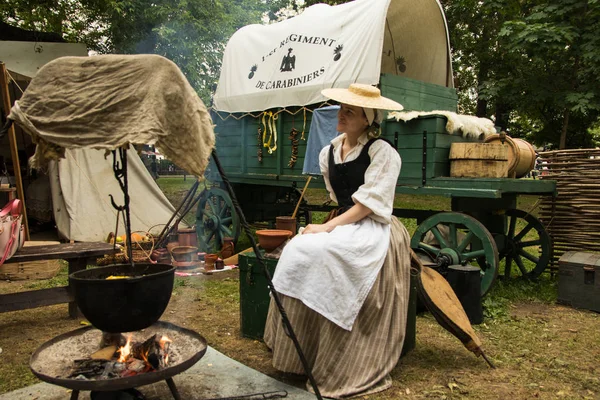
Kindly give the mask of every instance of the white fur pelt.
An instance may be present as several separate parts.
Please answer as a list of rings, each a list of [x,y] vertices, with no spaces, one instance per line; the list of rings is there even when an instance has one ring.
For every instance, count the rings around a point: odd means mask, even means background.
[[[447,118],[446,130],[450,134],[459,134],[468,139],[473,140],[473,139],[483,141],[489,135],[497,133],[494,124],[490,119],[467,115],[462,115],[447,111],[439,110],[427,112],[417,111],[396,111],[388,113],[388,118],[394,118],[398,121],[408,121],[421,116],[434,115],[441,115]]]

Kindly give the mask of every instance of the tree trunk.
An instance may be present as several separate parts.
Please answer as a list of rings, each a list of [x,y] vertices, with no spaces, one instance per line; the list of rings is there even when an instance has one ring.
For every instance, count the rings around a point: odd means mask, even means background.
[[[476,117],[487,118],[487,109],[488,101],[481,98],[478,93],[476,108]],[[478,86],[482,85],[482,83],[486,81],[488,77],[488,66],[484,63],[480,63],[479,67],[479,71],[477,75]]]
[[[501,130],[504,131],[508,128],[509,116],[510,112],[509,107],[505,104],[500,102],[496,102],[495,115],[495,125],[500,127]]]
[[[563,124],[560,137],[559,148],[561,150],[566,148],[566,142],[567,130],[569,122],[570,110],[566,109],[564,115]]]

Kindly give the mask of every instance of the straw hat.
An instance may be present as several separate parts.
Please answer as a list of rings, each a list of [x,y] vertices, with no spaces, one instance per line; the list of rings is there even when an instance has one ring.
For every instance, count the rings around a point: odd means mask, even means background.
[[[321,92],[324,96],[339,102],[342,103],[360,107],[384,110],[394,110],[398,111],[403,110],[403,106],[400,104],[392,100],[382,96],[380,90],[374,86],[363,84],[353,83],[348,89],[336,88],[323,89]]]

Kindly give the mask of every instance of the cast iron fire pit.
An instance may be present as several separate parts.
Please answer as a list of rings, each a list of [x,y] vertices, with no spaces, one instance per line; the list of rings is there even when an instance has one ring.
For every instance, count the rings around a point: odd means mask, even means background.
[[[171,340],[169,348],[169,366],[160,370],[122,378],[81,380],[68,377],[72,368],[73,360],[86,358],[96,351],[103,335],[101,331],[90,326],[78,329],[58,336],[41,345],[32,355],[30,361],[30,367],[34,375],[43,381],[74,390],[71,399],[77,399],[80,390],[101,391],[116,391],[129,389],[154,383],[165,379],[175,399],[180,399],[172,377],[186,370],[196,363],[205,354],[207,347],[206,340],[196,332],[165,322],[160,321],[141,332],[133,332],[133,339],[145,339],[155,333],[168,336]]]
[[[93,326],[103,331],[111,333],[131,332],[146,328],[158,320],[168,305],[173,287],[175,267],[164,264],[141,263],[133,265],[125,264],[89,269],[76,272],[69,276],[70,284],[74,289],[76,302],[83,315],[88,319]],[[116,277],[126,276],[126,279],[105,279],[111,276]]]

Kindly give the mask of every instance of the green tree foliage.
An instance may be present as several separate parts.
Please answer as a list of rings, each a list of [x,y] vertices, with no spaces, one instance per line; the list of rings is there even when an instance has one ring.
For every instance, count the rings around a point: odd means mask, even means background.
[[[163,55],[177,64],[205,102],[210,102],[211,94],[218,79],[222,54],[228,39],[240,27],[253,23],[259,23],[271,5],[271,1],[253,0],[155,0],[151,2],[144,0],[6,0],[0,4],[0,13],[5,22],[26,29],[59,33],[68,41],[84,42],[92,50],[102,53],[114,53],[131,54],[150,53]]]
[[[526,137],[538,144],[552,144],[557,147],[588,147],[592,145],[591,125],[597,120],[600,100],[598,60],[600,56],[600,8],[597,0],[492,0],[481,2],[470,0],[446,0],[444,6],[448,20],[453,52],[453,63],[462,107],[481,116],[494,116],[496,124],[509,131],[510,135]]]
[[[592,145],[592,137],[589,133],[589,128],[597,121],[600,114],[600,3],[596,0],[548,0],[537,5],[524,17],[506,23],[500,33],[500,37],[507,40],[509,51],[518,58],[519,75],[510,77],[498,82],[499,87],[521,87],[521,95],[515,102],[521,112],[538,121],[540,128],[536,136],[537,140],[548,141],[557,144],[559,148],[576,147],[588,147]]]

